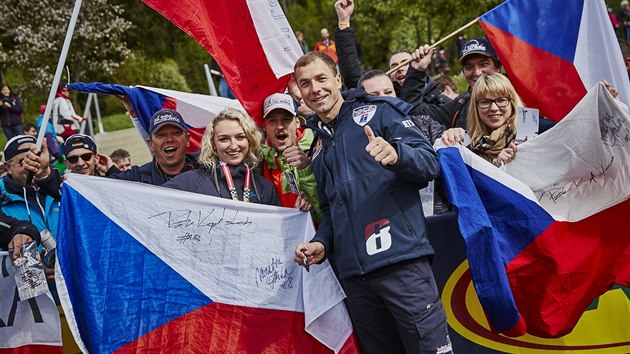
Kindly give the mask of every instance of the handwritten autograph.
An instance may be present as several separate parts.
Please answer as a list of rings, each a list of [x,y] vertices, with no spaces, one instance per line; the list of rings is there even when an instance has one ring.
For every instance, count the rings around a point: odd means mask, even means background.
[[[589,171],[590,177],[582,177],[574,180],[567,185],[560,187],[553,187],[546,191],[539,195],[538,201],[542,201],[544,198],[548,198],[555,203],[562,197],[567,194],[575,190],[584,183],[598,183],[604,179],[607,171],[611,168],[614,160],[614,156],[611,156],[609,163],[606,165],[600,165],[599,171],[595,172]]]
[[[283,261],[281,259],[271,258],[271,262],[264,267],[255,269],[256,277],[256,284],[259,289],[261,285],[269,285],[273,290],[277,285],[284,289],[293,288],[293,279],[292,275],[293,271],[289,272],[286,268]]]
[[[624,125],[625,119],[615,117],[615,115],[605,112],[603,116],[600,119],[600,127],[601,139],[605,145],[612,146],[617,146],[619,145],[624,146],[630,142],[630,129]]]

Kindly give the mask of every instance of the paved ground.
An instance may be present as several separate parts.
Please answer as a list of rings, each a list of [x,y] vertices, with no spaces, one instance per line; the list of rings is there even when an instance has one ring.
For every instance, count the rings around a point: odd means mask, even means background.
[[[132,165],[141,165],[147,162],[151,161],[152,157],[145,142],[142,139],[136,128],[131,128],[112,132],[108,132],[100,134],[96,134],[95,139],[99,152],[105,154],[110,155],[115,150],[119,148],[123,148],[130,152]]]

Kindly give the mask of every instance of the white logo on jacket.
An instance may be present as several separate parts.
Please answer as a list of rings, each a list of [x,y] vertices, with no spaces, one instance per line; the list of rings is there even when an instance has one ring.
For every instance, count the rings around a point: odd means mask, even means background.
[[[391,248],[392,242],[392,238],[390,232],[390,223],[388,219],[382,219],[375,222],[368,224],[365,229],[366,245],[366,251],[368,255],[374,255],[387,250]]]
[[[354,120],[357,125],[363,126],[367,124],[374,116],[377,109],[377,105],[365,105],[367,106],[362,106],[354,109],[352,115]]]

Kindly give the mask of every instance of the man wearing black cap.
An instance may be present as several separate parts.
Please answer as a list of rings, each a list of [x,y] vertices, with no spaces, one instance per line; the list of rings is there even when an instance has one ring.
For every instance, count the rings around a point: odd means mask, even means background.
[[[63,145],[63,149],[66,156],[66,166],[69,172],[87,175],[100,175],[99,171],[95,168],[97,159],[98,157],[96,144],[90,136],[82,134],[74,134],[67,138]]]
[[[36,138],[25,135],[20,135],[9,140],[6,145],[4,151],[7,175],[0,179],[1,207],[2,212],[18,220],[29,220],[40,232],[47,228],[54,235],[57,229],[59,206],[58,202],[60,197],[59,191],[62,180],[57,170],[49,167],[49,156],[46,144],[42,144],[42,151],[40,157],[35,153]],[[29,172],[34,172],[33,184],[27,186],[27,177]],[[31,235],[32,239],[39,240],[38,235]],[[22,242],[26,238],[20,237]]]
[[[135,181],[156,185],[160,185],[183,172],[195,169],[197,164],[195,155],[186,154],[186,149],[189,145],[189,136],[186,130],[185,122],[179,112],[168,109],[161,109],[152,116],[149,128],[149,137],[147,141],[151,152],[154,156],[153,161],[139,167],[134,165],[130,170],[121,172],[115,168],[110,158],[107,164],[107,176],[112,178]]]

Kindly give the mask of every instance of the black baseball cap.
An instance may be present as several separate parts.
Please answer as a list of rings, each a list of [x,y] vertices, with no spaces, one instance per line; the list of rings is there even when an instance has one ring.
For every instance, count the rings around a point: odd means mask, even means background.
[[[459,61],[462,65],[464,60],[467,56],[474,54],[478,54],[483,55],[489,57],[498,58],[496,53],[490,43],[486,38],[475,38],[466,42],[463,46],[460,52],[460,57]]]
[[[31,143],[36,144],[37,140],[33,137],[28,135],[18,135],[9,140],[6,144],[4,149],[4,153],[5,161],[8,161],[17,155],[24,152],[27,152],[31,149],[19,149],[19,146],[25,143]]]
[[[152,135],[156,132],[162,127],[166,125],[172,125],[177,127],[185,131],[186,127],[184,120],[180,113],[174,110],[168,109],[162,109],[153,114],[150,122],[149,129],[149,134]]]
[[[90,136],[83,134],[74,134],[67,138],[63,145],[63,151],[66,156],[72,151],[76,149],[83,148],[87,149],[91,151],[96,154],[97,153],[97,149],[96,145],[94,141]]]

